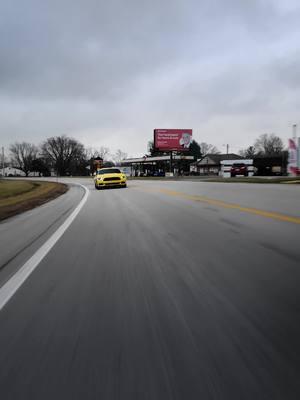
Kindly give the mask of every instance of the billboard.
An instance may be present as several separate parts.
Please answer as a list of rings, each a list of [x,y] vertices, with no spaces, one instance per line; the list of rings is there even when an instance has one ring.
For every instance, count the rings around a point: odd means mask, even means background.
[[[162,151],[188,151],[192,140],[192,129],[154,129],[154,149]]]
[[[295,139],[289,139],[288,154],[289,152],[288,163],[288,171],[289,175],[293,175],[293,176],[297,175],[298,169],[298,153],[297,144]]]

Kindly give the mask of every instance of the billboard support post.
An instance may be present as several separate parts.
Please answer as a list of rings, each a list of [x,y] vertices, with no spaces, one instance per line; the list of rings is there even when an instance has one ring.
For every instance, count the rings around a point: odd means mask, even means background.
[[[170,173],[174,172],[173,171],[173,153],[171,150],[170,155]]]

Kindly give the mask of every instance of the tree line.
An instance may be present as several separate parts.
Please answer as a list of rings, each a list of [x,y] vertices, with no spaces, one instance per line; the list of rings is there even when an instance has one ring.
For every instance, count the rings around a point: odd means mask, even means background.
[[[254,144],[246,148],[239,151],[239,155],[244,158],[252,159],[259,156],[280,156],[285,151],[284,146],[282,139],[278,136],[274,134],[268,134],[266,133],[261,135],[255,140]],[[211,144],[204,142],[199,143],[195,140],[192,140],[189,151],[184,154],[193,156],[195,160],[199,160],[203,159],[206,155],[211,154],[219,154],[221,153],[217,147]],[[164,153],[155,149],[153,141],[148,141],[148,151],[151,156],[158,156],[164,154]]]
[[[16,142],[9,146],[10,158],[9,163],[14,167],[24,172],[27,177],[30,172],[36,172],[44,176],[49,176],[53,170],[59,176],[70,175],[88,175],[90,172],[91,162],[94,158],[101,157],[104,161],[104,166],[113,166],[119,163],[128,156],[120,149],[111,155],[109,148],[101,146],[100,148],[86,147],[76,139],[63,135],[61,136],[55,136],[47,138],[40,146],[26,142]]]
[[[108,147],[101,146],[100,148],[86,147],[76,139],[64,135],[47,138],[40,146],[26,142],[17,142],[9,146],[10,156],[10,164],[24,172],[27,177],[30,172],[36,172],[44,176],[50,175],[53,170],[59,176],[70,175],[89,175],[91,166],[91,160],[100,157],[104,160],[104,166],[110,166],[119,165],[121,161],[127,158],[127,154],[119,149],[112,155]],[[274,134],[262,134],[255,140],[254,144],[240,151],[239,155],[244,158],[254,158],[258,156],[275,156],[281,155],[285,151],[282,139]],[[204,142],[199,143],[195,140],[193,140],[186,155],[192,155],[195,160],[200,160],[208,154],[219,154],[220,152],[217,147],[212,144]],[[164,154],[155,149],[152,141],[148,141],[148,152],[150,156],[156,156]]]
[[[251,159],[260,156],[280,156],[285,150],[284,145],[282,139],[278,136],[274,134],[268,134],[266,133],[261,135],[255,140],[254,144],[245,149],[241,150],[239,153],[242,157]]]

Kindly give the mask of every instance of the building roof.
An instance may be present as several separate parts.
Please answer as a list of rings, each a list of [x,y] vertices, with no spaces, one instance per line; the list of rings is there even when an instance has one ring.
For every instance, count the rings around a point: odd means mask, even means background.
[[[146,163],[158,161],[169,161],[170,159],[170,155],[166,155],[162,156],[156,156],[152,157],[150,156],[146,156],[139,158],[132,158],[126,159],[121,161],[121,164],[127,164]],[[177,155],[173,155],[173,160],[193,160],[194,158],[193,156]]]
[[[225,160],[229,160],[244,159],[241,156],[233,153],[228,153],[230,154],[208,154],[203,158],[194,163],[200,166],[201,165],[220,165],[220,162]]]

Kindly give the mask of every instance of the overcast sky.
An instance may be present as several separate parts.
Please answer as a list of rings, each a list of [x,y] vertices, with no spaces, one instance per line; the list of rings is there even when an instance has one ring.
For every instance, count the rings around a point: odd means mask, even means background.
[[[144,154],[147,150],[147,141],[153,138],[153,128],[192,128],[194,139],[214,144],[223,152],[227,143],[234,152],[253,143],[256,137],[263,133],[274,132],[285,140],[291,135],[292,123],[300,123],[300,0],[109,0],[1,0],[0,5],[0,144],[6,146],[15,141],[28,141],[38,144],[47,137],[64,134],[74,137],[89,147],[108,146],[112,152],[119,148],[133,156]]]

